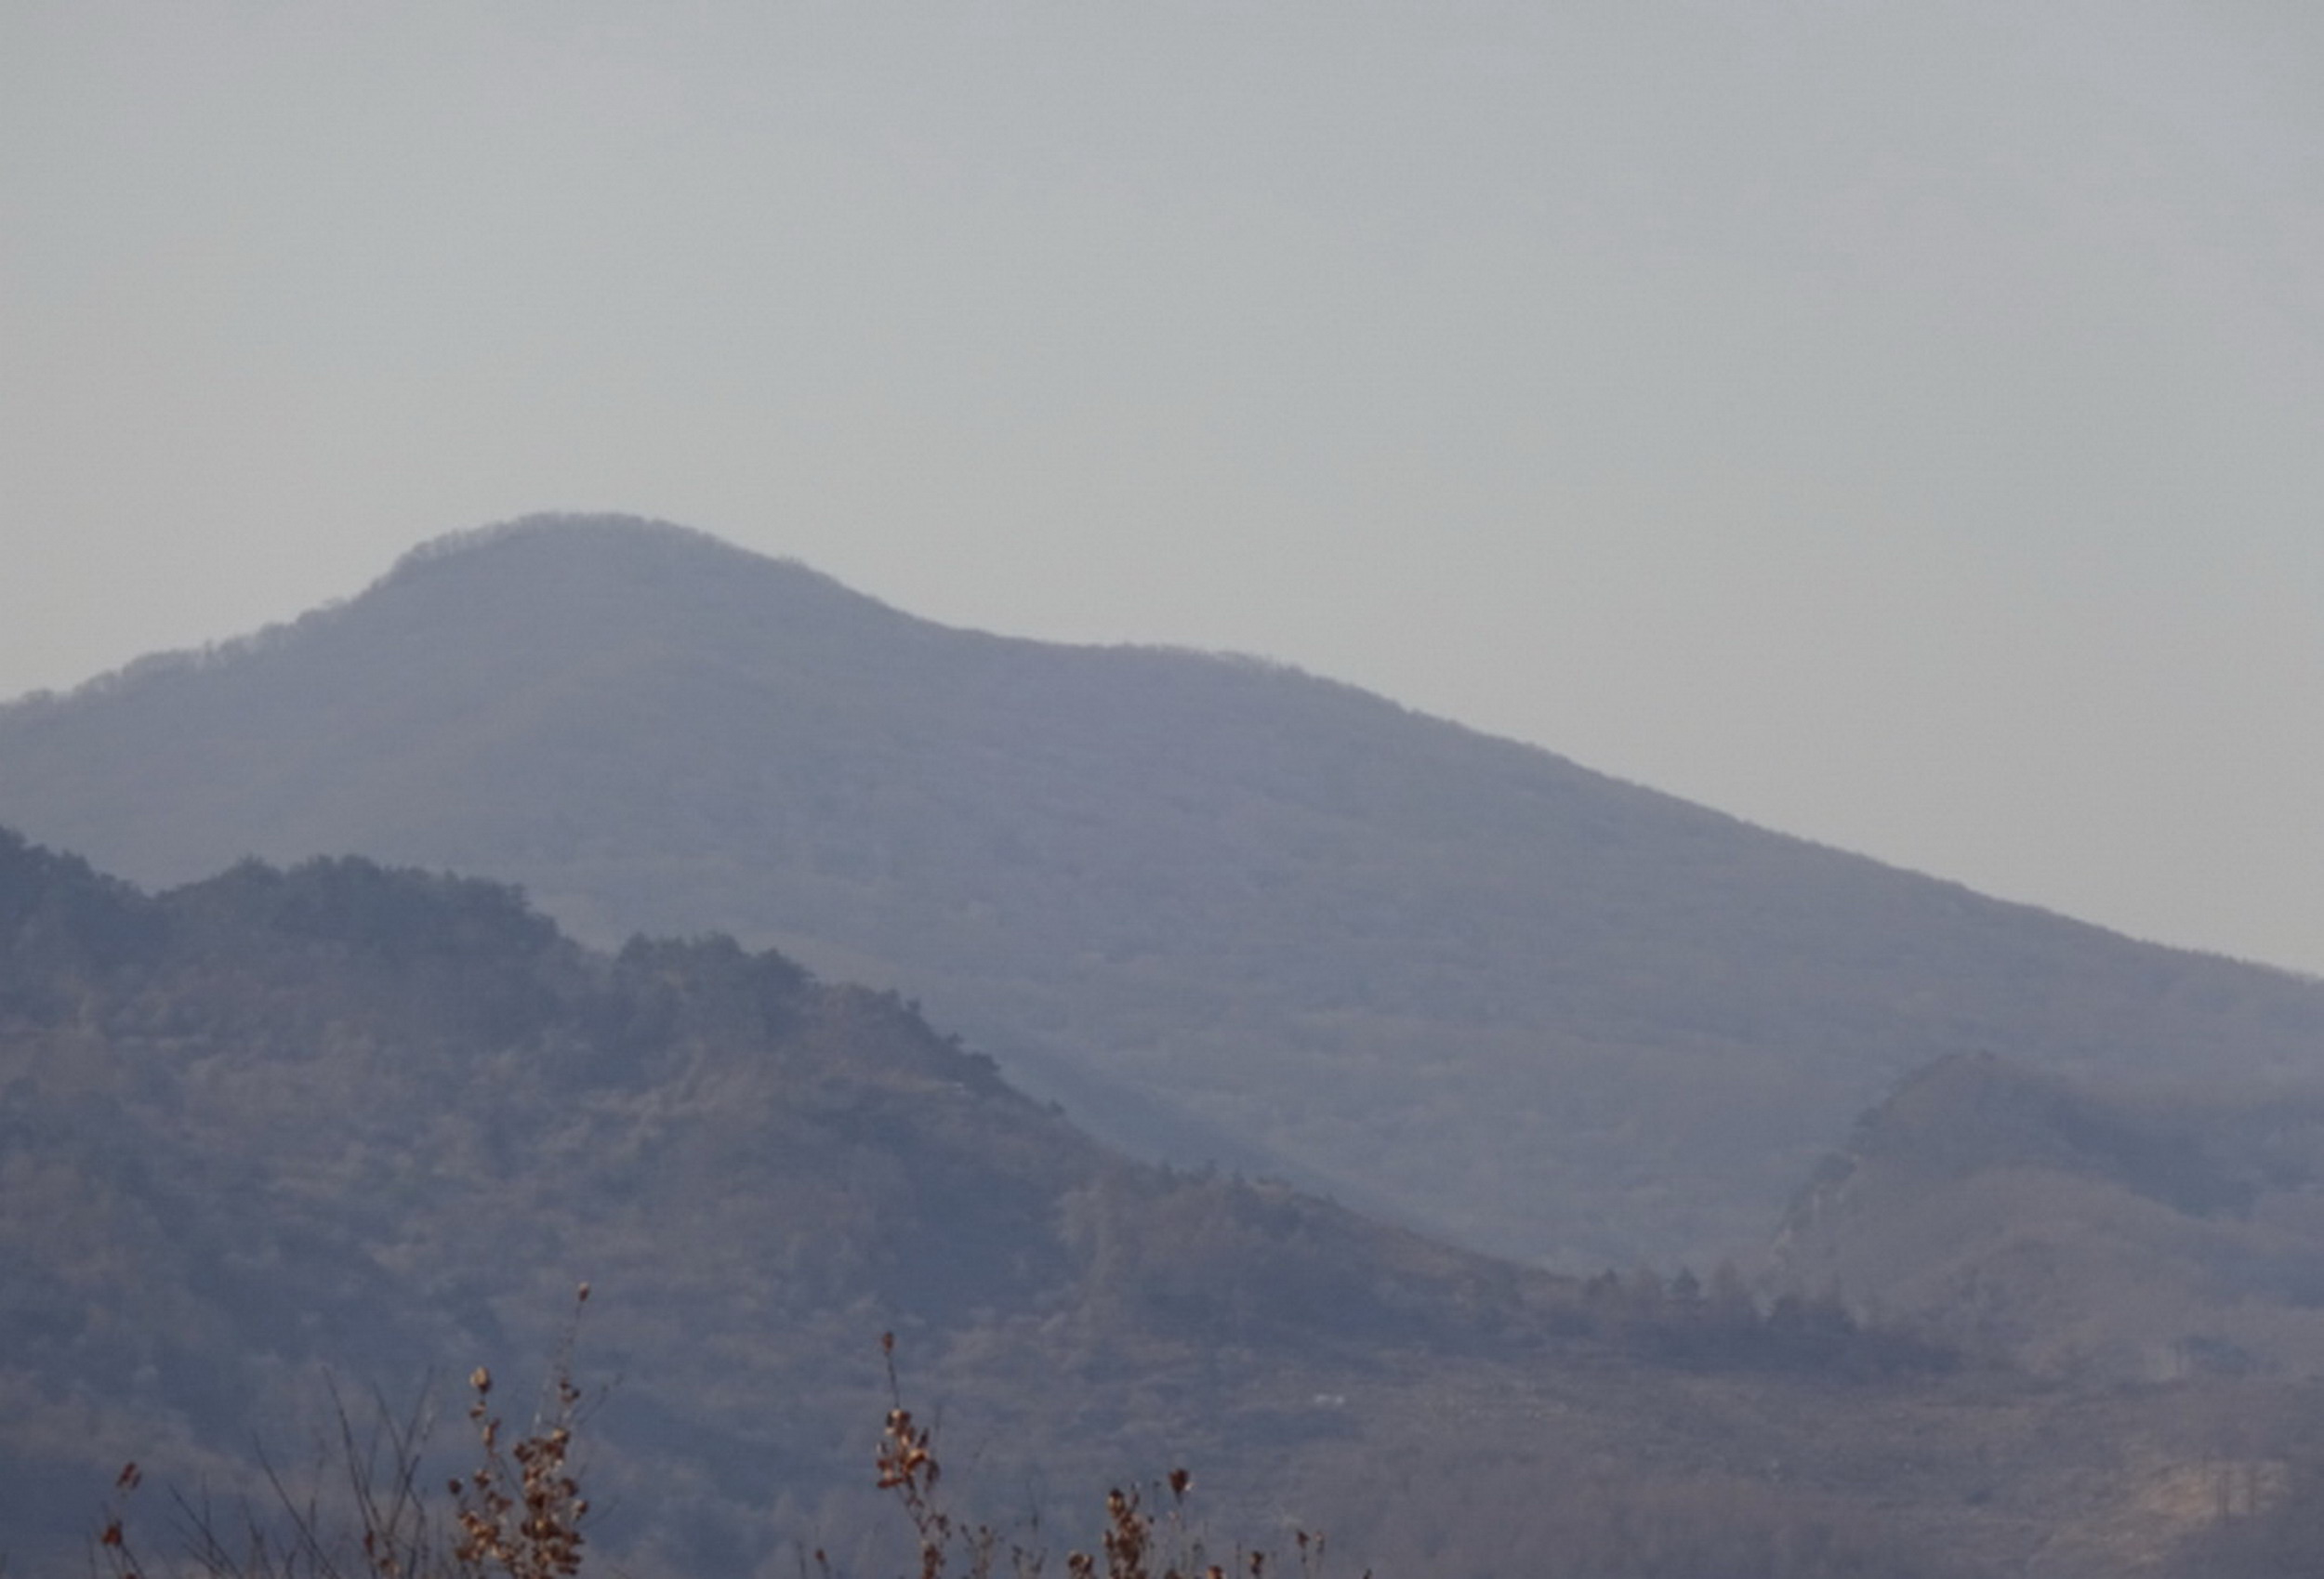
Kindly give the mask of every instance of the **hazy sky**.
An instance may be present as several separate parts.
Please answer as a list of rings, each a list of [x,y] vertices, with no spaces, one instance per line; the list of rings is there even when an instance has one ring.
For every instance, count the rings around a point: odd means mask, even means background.
[[[1410,4],[788,4],[761,0],[228,4],[6,0],[0,44],[0,695],[71,684],[147,651],[231,635],[357,589],[420,538],[546,507],[628,508],[796,557],[914,612],[1014,634],[1233,648],[1274,655],[1770,824],[2150,936],[2324,971],[2324,8],[2308,0]]]

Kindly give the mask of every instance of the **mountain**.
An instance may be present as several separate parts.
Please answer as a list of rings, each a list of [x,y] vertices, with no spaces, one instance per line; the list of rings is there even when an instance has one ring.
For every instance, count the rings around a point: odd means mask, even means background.
[[[878,1335],[896,1333],[908,1399],[941,1427],[945,1480],[990,1518],[1037,1511],[1055,1543],[1089,1542],[1102,1490],[1190,1464],[1212,1529],[1291,1545],[1290,1526],[1327,1529],[1349,1572],[1751,1579],[2040,1573],[2080,1579],[2146,1570],[2223,1533],[2212,1487],[2280,1481],[2313,1396],[2207,1375],[2161,1389],[2079,1393],[1974,1367],[1809,1301],[1756,1307],[1733,1279],[1562,1278],[1429,1243],[1277,1185],[1139,1165],[1105,1151],[890,993],[821,981],[786,958],[715,937],[579,948],[505,887],[331,858],[284,870],[253,863],[154,896],[0,833],[0,1540],[19,1572],[62,1572],[125,1459],[234,1525],[237,1495],[271,1497],[263,1458],[303,1497],[307,1440],[333,1441],[331,1377],[363,1429],[372,1387],[401,1411],[422,1383],[488,1367],[521,1423],[524,1380],[559,1349],[578,1279],[592,1284],[573,1362],[592,1401],[580,1435],[584,1484],[601,1508],[588,1571],[663,1575],[793,1572],[812,1546],[858,1574],[903,1568],[866,1484],[888,1393]],[[167,1553],[165,1501],[137,1526],[150,1553]]]
[[[1830,1290],[1958,1343],[2044,1373],[2156,1380],[2208,1370],[2297,1376],[2324,1375],[2324,1090],[2158,1087],[2070,1081],[1987,1055],[1949,1058],[1913,1074],[1870,1113],[1795,1203],[1776,1243],[1775,1275],[1803,1287]]]
[[[640,1560],[707,1572],[741,1552],[763,1559],[775,1529],[856,1481],[883,1403],[876,1336],[895,1330],[919,1379],[973,1409],[991,1440],[1016,1427],[1120,1475],[1279,1408],[1235,1349],[1331,1372],[1346,1349],[1500,1346],[1554,1283],[1374,1226],[1277,1187],[1139,1168],[1103,1150],[887,993],[820,983],[790,961],[715,938],[588,954],[504,888],[336,860],[284,872],[251,863],[154,899],[0,832],[0,1532],[20,1543],[63,1508],[84,1520],[112,1469],[128,1458],[233,1487],[236,1452],[271,1433],[294,1435],[325,1366],[399,1387],[477,1364],[519,1375],[548,1355],[577,1282],[594,1281],[585,1362],[651,1390],[614,1392],[595,1428],[614,1491],[653,1500],[630,1535]],[[1340,1422],[1314,1410],[1259,1433],[1280,1448]],[[1131,1407],[1107,1366],[1191,1399]],[[1071,1386],[1073,1418],[1058,1423],[1037,1366]],[[987,1448],[996,1474],[1042,1462]],[[1190,1343],[1229,1350],[1191,1365]]]
[[[1906,1072],[1948,1053],[1991,1048],[2046,1070],[2124,1072],[2202,1066],[2234,1077],[2316,1072],[2324,1045],[2324,986],[2281,973],[2151,946],[1781,836],[1275,664],[1169,650],[1060,647],[938,626],[701,534],[621,518],[535,519],[421,548],[356,599],[214,651],[149,660],[75,691],[0,708],[0,819],[146,884],[183,882],[250,854],[283,862],[339,851],[513,880],[586,941],[711,928],[914,998],[1103,1138],[1147,1156],[1270,1174],[1466,1244],[1557,1266],[1710,1258],[1763,1234],[1833,1136]]]

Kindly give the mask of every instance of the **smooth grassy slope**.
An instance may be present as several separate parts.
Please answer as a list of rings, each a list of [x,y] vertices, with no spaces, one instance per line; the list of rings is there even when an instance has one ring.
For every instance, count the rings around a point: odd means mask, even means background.
[[[1641,1256],[1705,1257],[1763,1234],[1815,1157],[1904,1071],[1948,1052],[1995,1047],[2049,1068],[2156,1071],[2185,1063],[2255,1077],[2316,1069],[2324,1042],[2324,988],[2267,970],[2159,949],[1763,831],[1326,680],[1246,660],[1155,650],[1063,648],[931,625],[813,574],[667,526],[592,517],[531,521],[423,549],[359,598],[202,660],[153,661],[77,692],[0,709],[0,818],[146,882],[182,880],[250,852],[282,860],[337,849],[516,879],[585,938],[717,927],[917,996],[1101,1133],[1155,1153],[1274,1170],[1477,1246],[1581,1267]]]

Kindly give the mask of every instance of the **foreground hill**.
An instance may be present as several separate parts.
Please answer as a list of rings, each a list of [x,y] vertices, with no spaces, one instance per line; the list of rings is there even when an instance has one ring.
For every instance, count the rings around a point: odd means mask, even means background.
[[[585,1475],[604,1508],[590,1570],[642,1575],[797,1572],[797,1544],[830,1548],[852,1573],[880,1572],[864,1488],[885,1393],[875,1335],[897,1331],[914,1399],[945,1420],[946,1482],[1002,1514],[1037,1507],[1059,1541],[1088,1539],[1098,1488],[1189,1462],[1218,1526],[1283,1541],[1287,1521],[1331,1529],[1351,1572],[1653,1579],[2160,1572],[2223,1536],[2275,1530],[2264,1516],[2216,1522],[2219,1485],[2283,1487],[2308,1398],[2209,1377],[2151,1393],[2077,1394],[1954,1366],[1942,1351],[1856,1327],[1828,1307],[1754,1308],[1729,1282],[1603,1277],[1584,1285],[1432,1244],[1279,1187],[1136,1166],[1106,1152],[886,993],[821,983],[784,958],[717,940],[580,950],[503,888],[332,860],[282,871],[251,863],[154,898],[0,834],[0,1523],[17,1572],[59,1572],[124,1458],[231,1511],[237,1491],[262,1491],[253,1443],[297,1480],[328,1374],[402,1401],[423,1376],[535,1374],[579,1278],[596,1284],[577,1359],[584,1380],[614,1379],[585,1425]]]
[[[1905,1072],[1945,1054],[1990,1046],[2049,1070],[2314,1072],[2324,1046],[2324,987],[2278,973],[2154,947],[1766,832],[1325,680],[1253,662],[1165,651],[1061,648],[933,626],[816,576],[670,527],[587,518],[525,522],[419,550],[358,599],[209,655],[152,661],[75,692],[0,708],[0,818],[146,883],[181,882],[250,854],[284,862],[338,850],[512,879],[584,939],[711,927],[917,998],[1108,1138],[1151,1155],[1272,1172],[1476,1247],[1578,1268],[1641,1257],[1705,1260],[1760,1235],[1830,1138]]]
[[[1776,1242],[1777,1272],[1808,1288],[1831,1288],[1957,1342],[2050,1374],[2161,1379],[2202,1370],[2324,1375],[2324,1091],[2096,1086],[2062,1080],[1988,1055],[1948,1059],[1915,1074],[1860,1123],[1852,1139],[1796,1202]]]
[[[586,1362],[645,1385],[611,1400],[601,1433],[617,1486],[654,1467],[653,1509],[632,1539],[692,1565],[765,1547],[770,1520],[857,1479],[882,1401],[876,1336],[902,1332],[907,1359],[997,1433],[1060,1403],[1022,1373],[1037,1360],[1064,1375],[1185,1358],[1189,1342],[1334,1352],[1418,1342],[1489,1347],[1526,1324],[1526,1274],[1371,1225],[1279,1188],[1163,1174],[1114,1158],[884,993],[820,984],[789,961],[716,940],[587,954],[503,888],[328,861],[284,873],[250,863],[154,900],[0,832],[0,1529],[21,1540],[126,1457],[218,1476],[256,1434],[286,1432],[324,1364],[403,1386],[489,1360],[509,1375],[538,1368],[579,1280],[597,1283]],[[1132,1411],[1120,1387],[1079,1386],[1057,1438],[1105,1474],[1200,1445],[1228,1359],[1182,1384],[1194,1401]],[[1283,1443],[1340,1424],[1313,1411],[1260,1433]]]

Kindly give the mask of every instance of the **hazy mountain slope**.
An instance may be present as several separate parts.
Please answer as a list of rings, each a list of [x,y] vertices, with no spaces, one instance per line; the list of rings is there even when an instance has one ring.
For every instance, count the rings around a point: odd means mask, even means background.
[[[1860,1123],[1854,1137],[1795,1204],[1776,1245],[1777,1272],[1810,1288],[1830,1287],[1928,1329],[2048,1372],[2157,1378],[2204,1369],[2324,1375],[2324,1091],[2146,1090],[2071,1084],[1992,1057],[1962,1057],[1920,1071]]]
[[[1270,1187],[1161,1174],[1116,1160],[884,993],[818,984],[787,961],[716,940],[584,954],[502,888],[327,861],[284,873],[252,864],[153,900],[0,832],[0,1531],[16,1550],[86,1532],[98,1492],[125,1457],[231,1484],[254,1435],[288,1438],[324,1366],[397,1389],[487,1361],[514,1376],[537,1366],[580,1279],[597,1283],[585,1363],[626,1379],[596,1428],[613,1490],[653,1489],[627,1540],[693,1564],[767,1543],[858,1475],[881,1403],[876,1336],[900,1330],[915,1374],[993,1434],[1039,1421],[1045,1449],[986,1450],[997,1471],[1065,1463],[1116,1476],[1210,1441],[1221,1459],[1345,1428],[1336,1415],[1282,1421],[1262,1394],[1257,1436],[1237,1420],[1254,1367],[1279,1374],[1292,1347],[1322,1372],[1414,1344],[1493,1348],[1537,1325],[1523,1274]],[[1189,1367],[1192,1343],[1240,1352]],[[1176,1397],[1139,1398],[1177,1370]]]
[[[201,661],[152,662],[75,693],[0,708],[0,817],[146,882],[181,880],[250,852],[280,860],[340,849],[513,878],[586,938],[716,927],[918,997],[1111,1138],[1156,1153],[1267,1168],[1477,1245],[1581,1266],[1642,1255],[1702,1257],[1759,1236],[1830,1137],[1904,1071],[1948,1052],[1990,1046],[2053,1068],[2161,1069],[2190,1059],[2243,1072],[2314,1068],[2324,1046],[2324,988],[2260,969],[2157,949],[1770,834],[1326,681],[1251,662],[1160,651],[1059,648],[931,626],[813,575],[672,529],[603,519],[530,523],[421,551],[361,597]]]
[[[1945,1368],[1924,1350],[1812,1314],[1762,1313],[1645,1279],[1576,1284],[1422,1242],[1280,1188],[1166,1173],[1116,1160],[885,994],[818,983],[787,961],[714,940],[585,953],[497,887],[324,860],[285,873],[252,864],[152,899],[0,833],[0,1532],[18,1572],[64,1572],[121,1460],[221,1501],[256,1483],[254,1443],[297,1476],[328,1369],[355,1395],[491,1365],[516,1412],[579,1277],[595,1283],[578,1359],[584,1381],[614,1384],[584,1427],[586,1483],[606,1510],[590,1571],[659,1575],[796,1572],[786,1539],[829,1546],[853,1573],[902,1571],[865,1555],[871,1435],[885,1401],[875,1335],[898,1331],[913,1401],[943,1416],[946,1480],[989,1514],[1041,1509],[1054,1541],[1086,1540],[1102,1487],[1185,1462],[1217,1528],[1284,1539],[1284,1520],[1333,1530],[1347,1572],[1377,1554],[1382,1572],[1672,1579],[2042,1572],[2070,1579],[2131,1572],[2206,1528],[2212,1505],[2158,1494],[2225,1464],[2272,1465],[2302,1401],[2229,1385],[2087,1397]]]

